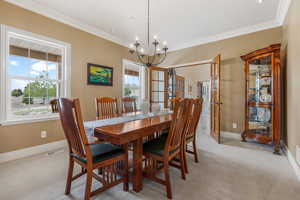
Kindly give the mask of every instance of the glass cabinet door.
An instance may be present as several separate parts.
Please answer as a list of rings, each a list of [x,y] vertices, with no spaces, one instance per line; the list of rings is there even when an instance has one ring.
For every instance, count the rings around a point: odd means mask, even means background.
[[[269,56],[258,58],[251,61],[248,66],[248,96],[247,94],[248,102],[248,129],[252,132],[257,134],[261,134],[272,137],[272,99],[273,95],[272,84],[272,57],[270,54]]]

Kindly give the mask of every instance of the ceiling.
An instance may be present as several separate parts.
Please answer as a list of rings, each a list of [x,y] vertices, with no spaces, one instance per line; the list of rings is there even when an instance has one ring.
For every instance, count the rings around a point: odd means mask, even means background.
[[[150,0],[151,14],[151,35],[157,35],[161,41],[167,41],[168,45],[171,50],[176,50],[223,39],[271,28],[282,25],[283,21],[288,9],[291,0],[264,0],[262,4],[257,3],[257,0]],[[20,1],[16,0],[6,0],[9,2],[31,10],[104,38],[125,46],[127,46],[134,41],[136,35],[142,40],[145,40],[146,32],[146,10],[147,0],[75,0],[24,0]]]

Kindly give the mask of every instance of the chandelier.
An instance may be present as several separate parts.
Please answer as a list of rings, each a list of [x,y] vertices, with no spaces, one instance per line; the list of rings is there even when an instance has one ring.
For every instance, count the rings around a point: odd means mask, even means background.
[[[147,11],[148,11],[147,16],[147,46],[144,48],[140,42],[138,37],[136,37],[135,43],[130,45],[130,47],[129,52],[132,54],[136,54],[138,60],[144,65],[148,67],[152,66],[156,66],[160,64],[166,59],[168,47],[167,46],[167,42],[163,42],[163,46],[161,50],[160,48],[160,44],[155,34],[153,38],[154,40],[152,43],[152,47],[151,49],[150,42],[150,0],[148,0],[148,4]],[[152,55],[151,53],[152,50]]]

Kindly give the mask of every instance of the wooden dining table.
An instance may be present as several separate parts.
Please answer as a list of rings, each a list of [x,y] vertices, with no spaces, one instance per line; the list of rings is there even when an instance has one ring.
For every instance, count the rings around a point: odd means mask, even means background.
[[[158,132],[169,128],[171,123],[172,117],[172,113],[161,114],[152,116],[148,116],[144,118],[131,121],[124,122],[102,126],[94,128],[94,136],[101,140],[107,141],[113,144],[122,145],[132,143],[133,145],[133,169],[132,180],[133,190],[136,192],[142,191],[143,185],[143,138],[150,136]],[[124,114],[123,117],[127,117],[135,114]]]

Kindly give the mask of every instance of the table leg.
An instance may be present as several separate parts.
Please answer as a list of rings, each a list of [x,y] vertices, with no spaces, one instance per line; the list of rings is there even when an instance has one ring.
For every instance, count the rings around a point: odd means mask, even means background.
[[[133,142],[133,175],[132,179],[133,183],[133,189],[135,192],[139,192],[142,190],[143,186],[143,176],[142,171],[143,173],[142,164],[143,146],[143,140],[142,138]]]

